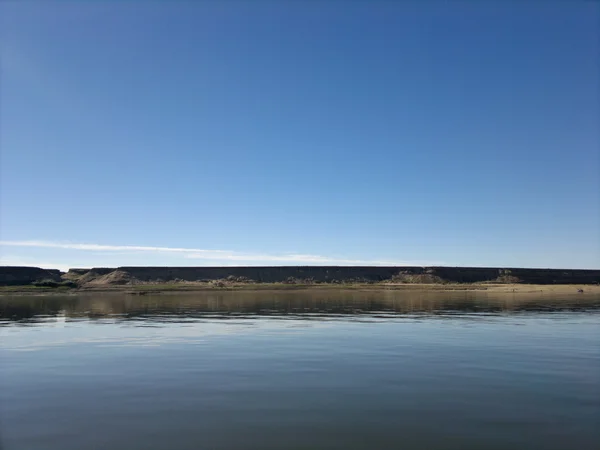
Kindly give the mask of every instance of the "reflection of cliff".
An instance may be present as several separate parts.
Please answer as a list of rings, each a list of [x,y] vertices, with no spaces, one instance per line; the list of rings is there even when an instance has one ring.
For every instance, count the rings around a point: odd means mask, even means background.
[[[380,314],[455,313],[542,310],[567,310],[600,307],[600,298],[575,295],[555,297],[541,294],[495,295],[484,292],[408,292],[392,291],[370,292],[343,291],[329,292],[229,292],[146,296],[114,295],[95,295],[0,298],[0,319],[11,321],[29,319],[39,316],[55,316],[62,314],[69,318],[116,318],[120,320],[132,320],[141,319],[155,321],[201,318],[233,318],[241,315],[245,317],[282,315],[314,317],[335,315],[354,316],[371,316]]]
[[[380,282],[391,281],[401,283],[463,283],[492,282],[542,284],[587,284],[600,283],[600,270],[518,269],[447,267],[366,267],[291,266],[289,267],[123,267],[117,268],[72,269],[67,273],[62,275],[59,271],[25,267],[0,267],[0,285],[26,285],[36,281],[47,280],[59,281],[63,279],[75,282],[80,286],[98,287],[144,283],[158,283],[182,281],[193,282],[207,282],[219,280],[229,280],[235,282],[284,283],[288,282],[317,283]]]

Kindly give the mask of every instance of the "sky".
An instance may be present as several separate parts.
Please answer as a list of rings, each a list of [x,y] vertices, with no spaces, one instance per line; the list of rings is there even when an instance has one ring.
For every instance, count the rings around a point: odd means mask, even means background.
[[[431,265],[600,269],[600,3],[592,1],[414,1],[231,1],[191,2],[96,2],[2,1],[0,9],[0,264],[57,268],[146,265]]]

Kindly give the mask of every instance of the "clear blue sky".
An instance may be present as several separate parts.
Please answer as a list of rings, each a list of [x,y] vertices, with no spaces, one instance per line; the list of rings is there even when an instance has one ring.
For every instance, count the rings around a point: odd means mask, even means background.
[[[1,95],[0,100],[1,188],[0,255],[4,264],[37,264],[49,266],[259,264],[360,264],[377,263],[590,268],[600,268],[600,3],[592,1],[341,2],[307,1],[276,2],[0,2]]]

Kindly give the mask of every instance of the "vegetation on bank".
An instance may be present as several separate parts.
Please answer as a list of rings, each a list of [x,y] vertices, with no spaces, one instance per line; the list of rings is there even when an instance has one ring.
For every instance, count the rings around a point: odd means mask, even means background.
[[[66,286],[62,286],[50,287],[46,286],[26,285],[13,285],[9,286],[0,286],[0,295],[4,293],[49,293],[58,292],[62,293],[69,292],[78,291],[78,289],[74,287]]]

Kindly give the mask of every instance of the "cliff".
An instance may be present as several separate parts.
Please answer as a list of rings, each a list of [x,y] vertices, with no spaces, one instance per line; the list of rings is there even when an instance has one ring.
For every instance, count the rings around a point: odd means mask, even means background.
[[[63,272],[53,269],[43,269],[35,267],[3,266],[0,266],[0,286],[21,285],[28,285],[36,282],[49,281],[58,283],[62,281]]]
[[[71,269],[66,275],[57,270],[48,270],[30,267],[0,267],[0,285],[26,285],[47,280],[55,281],[67,280],[81,286],[123,285],[143,283],[205,282],[224,280],[239,282],[277,283],[365,283],[386,282],[409,283],[479,283],[484,282],[538,284],[600,284],[600,270],[525,269],[521,268],[425,267],[337,266],[292,266],[270,267],[135,267]]]

